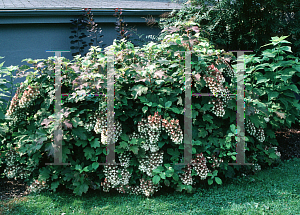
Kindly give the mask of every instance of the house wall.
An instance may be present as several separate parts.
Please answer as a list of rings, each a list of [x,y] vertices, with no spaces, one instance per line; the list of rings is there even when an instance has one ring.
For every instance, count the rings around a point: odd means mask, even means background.
[[[54,56],[54,53],[45,52],[48,50],[71,50],[70,47],[73,46],[69,37],[73,35],[70,28],[73,26],[70,20],[77,18],[82,14],[82,11],[30,11],[0,12],[0,56],[4,57],[0,62],[5,61],[3,67],[13,66],[30,65],[25,62],[21,62],[24,58],[41,59],[45,59],[51,56]],[[129,29],[133,28],[137,30],[137,34],[152,35],[158,35],[161,30],[157,27],[151,27],[147,25],[146,19],[141,17],[148,17],[152,16],[154,19],[159,20],[158,16],[170,10],[163,10],[159,11],[155,10],[151,11],[140,11],[136,10],[128,11],[124,10],[122,16],[128,25],[126,28]],[[100,10],[96,11],[92,11],[95,21],[102,30],[101,34],[104,36],[100,39],[104,42],[99,45],[106,44],[104,47],[113,44],[113,40],[117,38],[117,33],[115,29],[115,23],[117,19],[114,15],[114,10]],[[72,60],[71,52],[69,53],[62,53],[62,56]],[[14,84],[23,82],[26,78],[22,78],[15,80]],[[139,37],[133,32],[129,32],[135,35],[130,39],[136,39]],[[5,100],[10,99],[4,97]],[[84,51],[87,52],[87,47]]]

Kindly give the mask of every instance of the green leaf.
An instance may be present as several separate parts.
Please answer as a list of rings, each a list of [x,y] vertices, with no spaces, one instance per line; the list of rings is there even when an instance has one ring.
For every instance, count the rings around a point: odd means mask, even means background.
[[[83,171],[88,172],[89,170],[87,165],[83,170]]]
[[[278,92],[272,91],[274,92],[269,92],[268,95],[268,101],[269,101],[273,98],[277,98],[279,94]]]
[[[164,179],[164,183],[166,186],[170,186],[170,182],[167,178],[165,181]]]
[[[92,159],[95,153],[95,152],[92,148],[88,147],[86,147],[83,151],[86,158],[88,159]]]
[[[120,136],[122,140],[127,141],[129,141],[129,139],[128,135],[127,135],[124,133],[123,132]]]
[[[135,154],[138,154],[139,148],[137,145],[133,145],[128,148]]]
[[[222,184],[222,180],[218,177],[215,177],[215,180],[217,184]]]
[[[147,94],[148,89],[149,88],[143,85],[139,84],[140,85],[136,85],[131,89],[132,91],[131,95],[135,97],[133,98],[136,99],[137,97],[142,95],[143,94]]]
[[[175,113],[180,114],[181,112],[178,108],[174,107],[172,107],[171,110]]]
[[[44,167],[41,167],[43,168],[39,170],[40,173],[39,178],[44,181],[46,181],[50,176],[50,170],[48,168]]]
[[[202,137],[203,138],[207,136],[208,132],[203,128],[199,128],[200,133],[199,131],[198,136],[198,137]]]
[[[268,82],[270,79],[267,78],[263,76],[261,76],[259,77],[258,75],[257,79],[257,83],[256,84]]]
[[[76,117],[72,118],[71,120],[73,127],[77,128],[77,126],[81,123],[82,123],[80,120],[80,118]]]
[[[207,121],[211,123],[213,123],[212,118],[213,120],[213,116],[209,115],[210,114],[206,114],[204,115],[203,116],[203,121]]]
[[[51,185],[51,190],[53,190],[55,192],[58,187],[59,183],[59,181],[54,181],[56,182],[52,182]]]
[[[176,181],[180,180],[179,179],[179,178],[178,174],[174,173],[173,175],[173,179]]]
[[[168,177],[172,177],[173,173],[174,173],[174,169],[170,170],[172,169],[169,169],[165,172],[167,178]]]
[[[92,165],[92,168],[96,170],[99,166],[99,163],[98,162],[94,162]]]
[[[193,141],[193,145],[201,145],[203,143],[199,140],[195,141]]]
[[[172,104],[172,103],[173,102],[169,101],[165,103],[165,108],[169,108]]]
[[[149,102],[147,98],[145,96],[141,96],[140,98],[139,96],[139,100],[143,103],[148,103]]]
[[[148,107],[146,106],[145,105],[142,109],[143,113],[146,113],[148,111]]]
[[[283,46],[278,49],[280,50],[290,52],[292,53],[291,47],[289,46]]]
[[[80,184],[79,186],[77,185],[78,186],[74,189],[74,193],[80,196],[83,194],[81,193],[86,193],[88,190],[89,186],[88,185],[84,183],[85,184]]]
[[[236,128],[234,124],[231,124],[230,127],[230,129],[233,134],[236,133]]]
[[[81,140],[77,140],[75,143],[76,146],[80,146],[85,147],[87,145],[87,141]]]
[[[269,157],[273,159],[277,159],[279,157],[273,152],[271,153],[270,153]]]
[[[79,170],[78,171],[82,170],[82,169],[81,165],[77,164],[75,167],[75,170]]]
[[[86,131],[83,127],[77,127],[79,128],[74,128],[71,130],[73,134],[74,134],[76,138],[78,138],[82,140],[87,140],[87,136]]]
[[[100,147],[100,143],[99,138],[95,138],[94,140],[90,142],[91,146],[91,147],[95,148]]]
[[[196,148],[192,147],[192,154],[196,154]]]
[[[176,42],[178,45],[181,45],[181,40],[179,39],[177,39]]]
[[[212,179],[208,179],[208,184],[211,185],[213,184],[213,180]]]
[[[161,178],[159,177],[161,176],[156,175],[152,178],[153,184],[158,184],[159,183]]]
[[[179,157],[180,153],[178,150],[170,148],[168,148],[167,151],[167,153],[173,157]]]
[[[163,173],[160,173],[160,177],[163,179],[166,179],[166,175],[165,172],[161,172]]]

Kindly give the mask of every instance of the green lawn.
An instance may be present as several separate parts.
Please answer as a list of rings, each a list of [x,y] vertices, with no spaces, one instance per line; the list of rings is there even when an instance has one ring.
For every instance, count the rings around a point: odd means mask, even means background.
[[[57,193],[53,194],[49,191],[36,195],[30,195],[22,198],[7,200],[0,203],[0,214],[24,214],[28,215],[37,214],[67,214],[130,214],[194,214],[279,214],[300,214],[300,158],[286,161],[278,166],[271,169],[264,170],[253,176],[245,176],[225,184],[224,186],[214,185],[212,189],[198,188],[196,193],[191,194],[171,193],[162,193],[151,198],[140,196],[127,195],[91,192],[81,197],[77,197],[70,193]]]

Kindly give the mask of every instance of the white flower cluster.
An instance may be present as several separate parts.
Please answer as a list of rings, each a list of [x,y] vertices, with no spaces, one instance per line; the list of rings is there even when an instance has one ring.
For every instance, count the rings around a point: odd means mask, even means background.
[[[158,115],[158,112],[155,112],[154,116],[149,115],[148,118],[148,123],[145,119],[141,119],[140,123],[139,121],[138,124],[138,130],[142,135],[146,136],[149,141],[150,144],[155,144],[158,142],[160,134],[161,134],[161,116]]]
[[[107,121],[105,116],[102,116],[97,118],[96,123],[94,128],[94,132],[95,130],[96,134],[100,134],[101,132],[101,140],[102,144],[107,145],[108,132],[107,125]],[[115,131],[113,135],[115,139],[114,140],[115,144],[118,140],[118,139],[122,132],[122,127],[119,121],[115,121],[114,124],[114,131]]]
[[[251,135],[254,136],[256,133],[256,129],[254,125],[254,123],[253,123],[249,120],[248,120],[245,127],[247,132]]]
[[[213,100],[208,102],[208,104],[212,104],[210,103],[214,104],[214,106],[212,110],[212,111],[215,115],[219,117],[223,117],[225,114],[224,105],[223,107],[223,103],[218,97],[217,100]]]
[[[120,185],[127,185],[131,176],[127,169],[121,168],[120,168],[116,165],[105,165],[104,168],[103,172],[104,172],[106,178],[105,182],[106,182],[108,188],[115,188]],[[101,183],[101,184],[103,187],[105,186]],[[118,176],[120,175],[121,177]],[[120,170],[120,174],[119,172]]]
[[[220,98],[224,101],[223,102],[224,107],[226,107],[228,103],[229,100],[231,99],[229,95],[227,94],[230,94],[230,90],[229,92],[228,87],[224,87],[226,88],[221,88],[219,89],[219,93],[218,93],[214,95],[218,98]]]
[[[36,89],[34,89],[29,85],[27,88],[27,90],[25,90],[19,102],[20,109],[21,108],[27,108],[32,104],[33,100],[35,100],[38,96],[40,93],[38,89],[36,88],[38,87],[33,87]]]
[[[19,103],[18,95],[22,92],[25,87],[25,84],[24,86],[22,82],[21,85],[21,86],[17,88],[17,90],[13,98],[12,97],[12,101],[11,101],[9,109],[8,109],[6,114],[7,116],[11,116],[19,109],[20,109],[18,105]]]
[[[232,68],[224,58],[224,57],[220,58],[219,58],[222,62],[223,63],[227,66],[226,67],[223,71],[223,74],[229,76],[227,77],[233,78],[234,76],[234,70]]]
[[[256,163],[255,163],[253,167],[254,169],[252,170],[256,171],[260,171],[261,169],[261,165],[260,165]]]
[[[223,84],[225,81],[225,79],[221,71],[219,71],[212,63],[212,65],[208,67],[208,71],[209,75],[204,75],[203,79],[205,80],[206,84],[209,88],[209,89],[213,94],[213,95],[217,97],[217,100],[211,100],[213,101],[208,103],[210,104],[214,104],[212,111],[215,115],[219,117],[224,117],[225,113],[224,107],[226,107],[228,102],[231,98],[228,94],[230,94],[230,92],[227,87],[224,88]]]
[[[128,168],[130,164],[130,160],[131,156],[127,153],[122,153],[119,158],[121,165],[122,163],[122,167],[115,165],[105,165],[103,171],[105,175],[105,180],[101,184],[102,187],[104,192],[108,192],[112,188],[116,188],[120,186],[123,187],[129,184],[129,182],[131,175],[127,169]]]
[[[175,144],[179,144],[182,143],[183,139],[183,133],[181,129],[179,124],[179,120],[174,121],[176,120],[172,119],[169,123],[167,119],[161,119],[161,116],[157,114],[159,112],[155,112],[154,116],[148,116],[148,120],[144,119],[140,119],[142,120],[138,123],[138,130],[139,134],[134,133],[129,137],[132,138],[142,138],[146,140],[146,142],[141,144],[141,148],[145,149],[145,151],[157,152],[159,149],[157,143],[162,130],[166,131],[167,133]]]
[[[212,160],[212,164],[211,167],[214,168],[218,168],[223,161],[224,163],[223,159],[219,158],[218,160],[215,156],[214,154],[211,159],[211,157],[206,157],[210,160]]]
[[[264,142],[265,138],[265,136],[263,128],[259,127],[261,128],[256,129],[256,128],[253,123],[249,120],[248,120],[245,127],[247,132],[251,135],[255,137],[256,137],[257,140],[261,142]]]
[[[43,190],[49,189],[49,187],[46,183],[45,181],[34,180],[32,184],[27,188],[27,190],[30,194],[31,192],[35,193],[39,193]]]
[[[208,172],[210,172],[207,166],[206,162],[207,162],[205,157],[204,157],[202,153],[198,154],[197,154],[195,159],[192,159],[191,165],[192,164],[193,168],[197,173],[197,177],[198,175],[201,179],[202,180],[206,179]]]
[[[130,194],[138,195],[143,194],[147,197],[151,196],[161,188],[162,186],[159,184],[154,185],[152,181],[153,180],[146,180],[142,178],[141,180],[140,178],[140,185],[136,186],[128,186],[130,185],[122,186],[115,189],[120,193],[126,193],[126,192]]]
[[[130,163],[131,155],[128,153],[125,152],[119,155],[119,160],[123,168],[127,169],[129,167]]]
[[[146,156],[147,157],[138,159],[138,160],[140,164],[138,168],[140,171],[145,173],[149,176],[152,177],[152,171],[158,167],[158,166],[162,165],[163,161],[163,151],[159,151],[161,152],[151,152],[150,155],[146,155]]]
[[[277,147],[275,147],[269,146],[275,150],[275,154],[279,157],[277,158],[281,157],[281,153],[277,151]],[[266,146],[265,145],[265,150],[268,150],[270,148]]]
[[[159,184],[154,185],[152,181],[153,180],[146,180],[142,178],[141,180],[140,178],[140,184],[139,189],[140,187],[140,192],[146,196],[147,197],[151,196],[161,188],[161,185]]]
[[[6,167],[4,170],[4,172],[7,178],[14,178],[16,181],[19,177],[19,179],[25,179],[29,177],[31,173],[31,171],[27,170],[24,169],[26,168],[15,164],[17,161],[16,159],[18,155],[16,151],[12,150],[11,150],[9,151],[8,151],[5,157],[6,161]]]
[[[188,185],[193,185],[193,181],[191,173],[192,173],[192,168],[190,164],[188,164],[187,167],[186,167],[184,172],[180,177],[183,183],[183,184]]]
[[[165,130],[170,137],[172,141],[176,144],[181,144],[183,140],[183,133],[181,129],[179,124],[179,120],[177,118],[176,122],[173,118],[169,123],[167,119],[163,119],[162,122],[162,129]]]
[[[103,116],[104,112],[102,111],[96,111],[94,115],[90,115],[85,124],[84,127],[89,131],[93,130],[94,126],[95,127],[97,120],[98,117]]]
[[[16,93],[12,99],[12,101],[11,101],[9,109],[8,109],[6,114],[7,116],[11,116],[19,109],[18,104],[18,94]]]
[[[257,130],[256,137],[259,142],[264,142],[265,138],[265,136],[263,128],[260,128]]]

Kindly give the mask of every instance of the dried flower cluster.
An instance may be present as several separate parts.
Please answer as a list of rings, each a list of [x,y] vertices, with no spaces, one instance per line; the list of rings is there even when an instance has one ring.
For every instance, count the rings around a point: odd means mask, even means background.
[[[248,120],[245,127],[247,132],[252,136],[254,136],[256,133],[256,129],[254,125],[254,123],[253,123],[249,120]]]
[[[140,186],[129,186],[129,182],[131,175],[127,169],[129,167],[131,156],[125,152],[119,156],[119,160],[122,166],[114,165],[109,165],[105,166],[103,171],[105,175],[104,182],[101,183],[104,192],[109,192],[111,188],[116,190],[121,193],[140,194],[144,194],[146,196],[151,196],[155,192],[162,186],[158,185],[154,185],[150,179],[146,181],[143,179],[140,180]],[[141,171],[146,173],[150,178],[152,175],[152,170],[157,169],[155,168],[163,163],[163,152],[155,152],[150,154],[150,155],[140,161],[141,165],[138,167]],[[139,168],[143,166],[146,168]]]
[[[258,128],[256,135],[256,139],[260,142],[264,142],[265,138],[265,136],[263,128],[259,127],[261,128]]]

